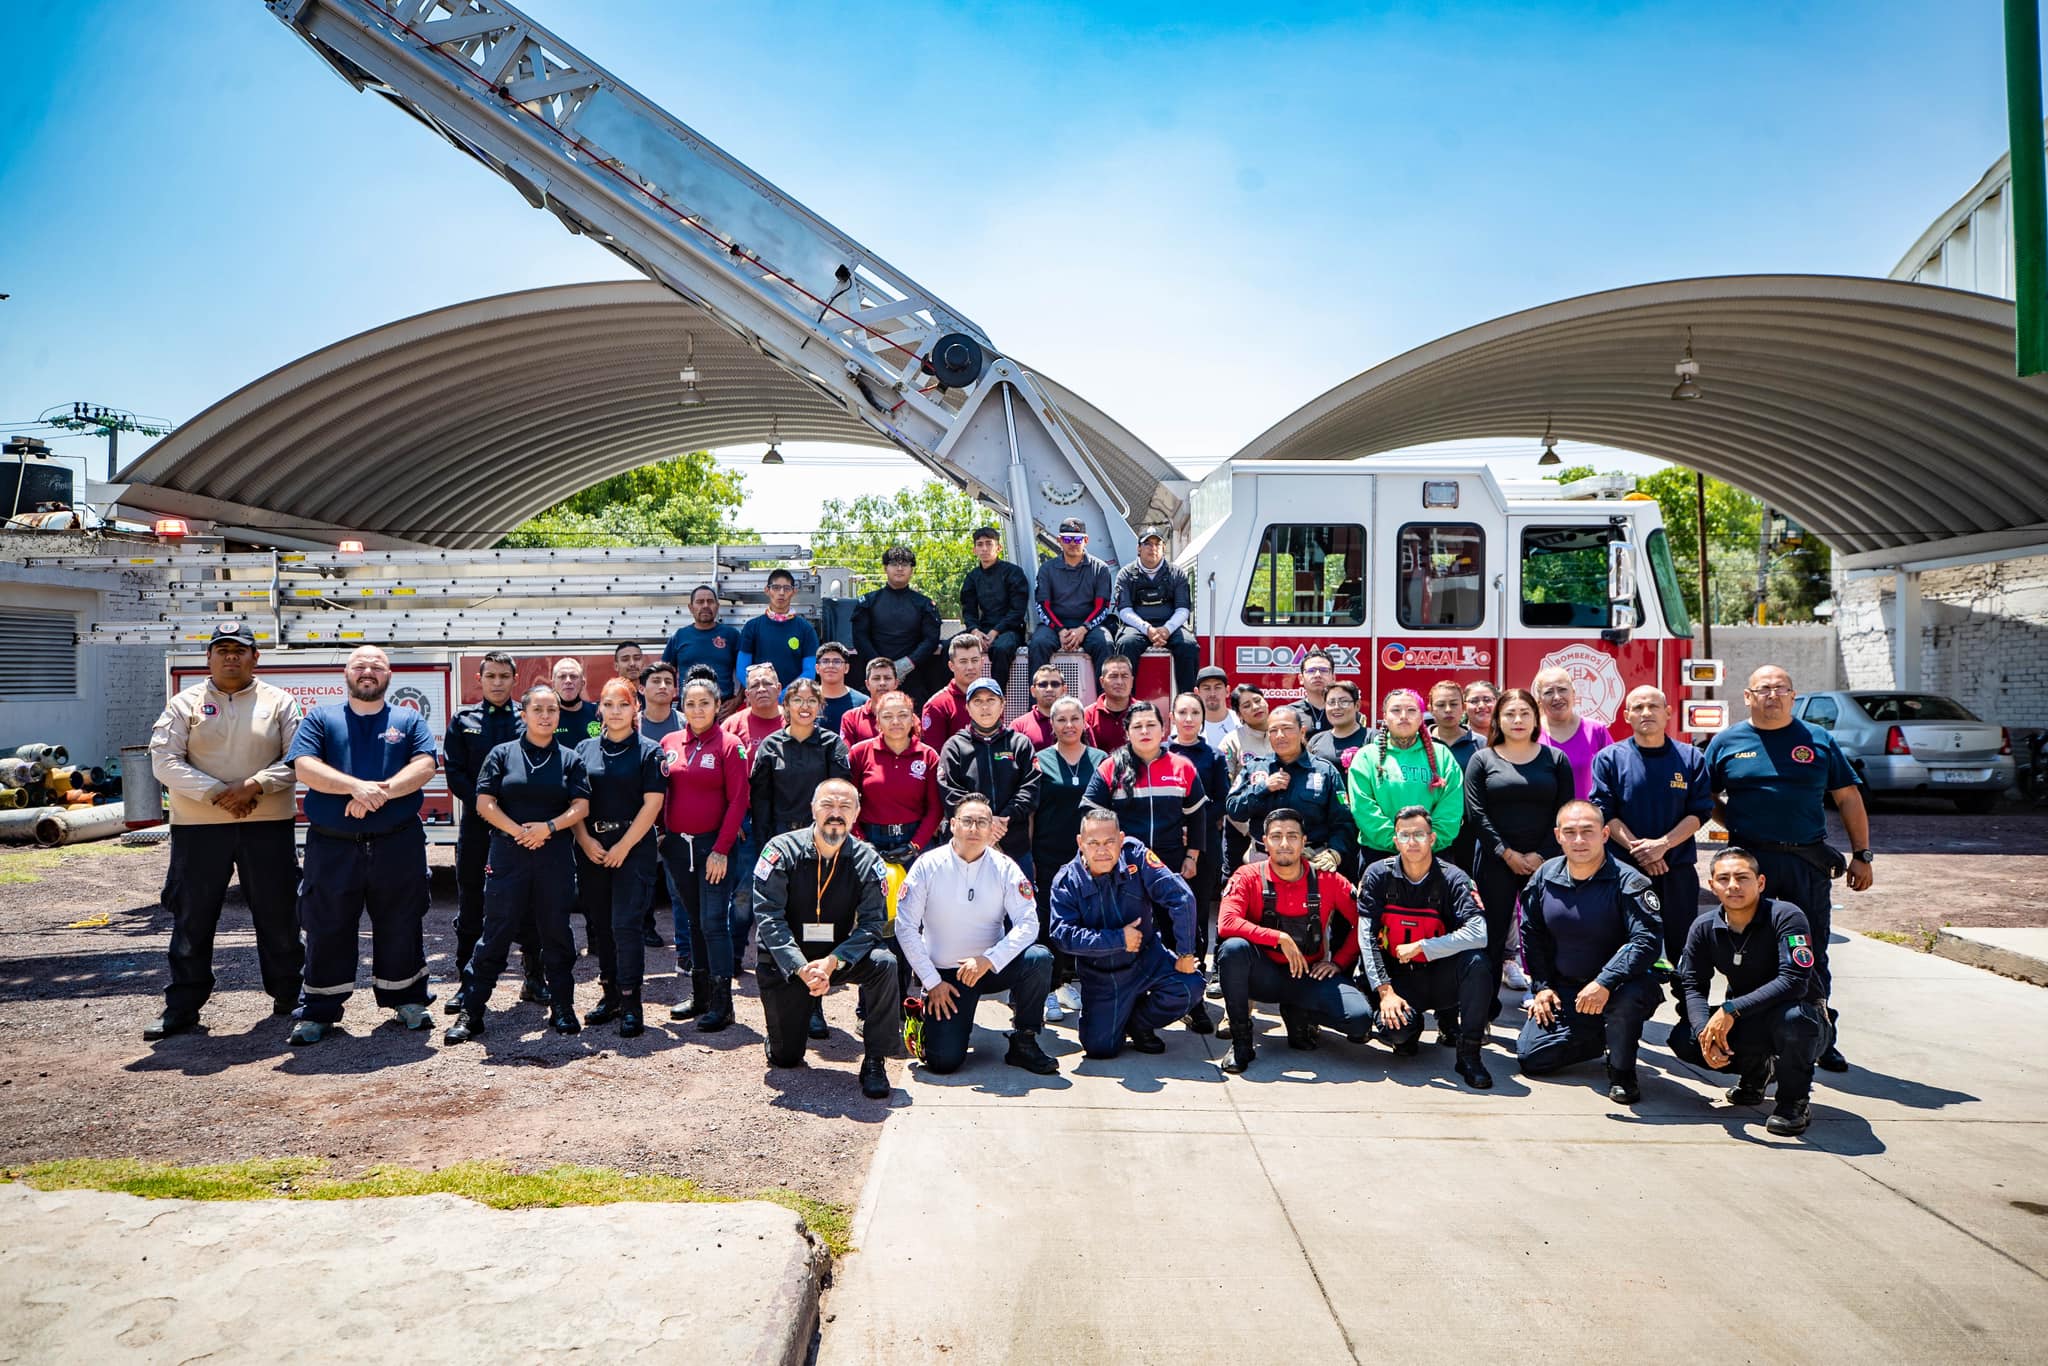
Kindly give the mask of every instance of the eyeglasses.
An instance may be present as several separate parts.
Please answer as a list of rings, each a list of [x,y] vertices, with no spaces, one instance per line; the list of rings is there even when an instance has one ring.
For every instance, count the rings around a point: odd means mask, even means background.
[[[1085,543],[1087,539],[1086,535],[1080,534],[1061,534],[1058,539],[1063,544],[1073,545]]]
[[[1572,693],[1571,688],[1559,687],[1542,689],[1537,696],[1544,698],[1569,697]]]
[[[992,819],[988,817],[971,817],[955,817],[952,821],[953,828],[965,830],[981,829],[991,827],[993,823]]]
[[[1064,681],[1059,679],[1041,680],[1033,683],[1033,688],[1045,689],[1049,688],[1054,689],[1064,688]]]
[[[1318,675],[1333,673],[1331,666],[1324,666],[1304,665],[1299,671],[1304,675]]]
[[[1428,842],[1434,831],[1424,831],[1422,832],[1396,832],[1394,837],[1397,842],[1405,844],[1423,844]]]
[[[1749,695],[1762,697],[1791,694],[1795,691],[1793,687],[1786,685],[1768,685],[1761,687],[1752,687],[1745,690]]]

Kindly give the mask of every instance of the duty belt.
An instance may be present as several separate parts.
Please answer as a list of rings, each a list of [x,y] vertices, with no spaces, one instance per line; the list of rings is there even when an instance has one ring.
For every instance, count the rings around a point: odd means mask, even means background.
[[[588,827],[591,833],[600,835],[625,831],[630,826],[629,822],[593,821],[588,823]]]
[[[368,832],[360,831],[346,831],[314,824],[309,826],[309,830],[330,839],[357,844],[368,844],[399,833],[406,829],[403,824],[388,830]]]
[[[869,843],[879,848],[895,848],[906,844],[917,829],[917,821],[898,824],[868,824]]]

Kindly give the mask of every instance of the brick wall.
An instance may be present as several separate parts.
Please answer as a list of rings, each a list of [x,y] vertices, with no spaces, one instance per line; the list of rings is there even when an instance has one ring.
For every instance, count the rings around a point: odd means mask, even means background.
[[[1919,576],[1922,597],[1921,686],[1953,697],[1985,719],[2016,728],[2048,727],[2048,556],[2034,556],[1924,572]],[[1879,688],[1894,686],[1892,623],[1895,619],[1896,575],[1851,578],[1838,573],[1835,588],[1836,622],[1846,687]]]

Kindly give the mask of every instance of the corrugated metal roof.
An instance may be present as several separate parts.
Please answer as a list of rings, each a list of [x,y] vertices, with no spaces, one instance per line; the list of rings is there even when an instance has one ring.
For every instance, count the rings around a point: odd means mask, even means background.
[[[1871,551],[2048,522],[2048,483],[2039,473],[2048,443],[2048,383],[2013,376],[2013,306],[2006,301],[1913,283],[1848,277],[1751,276],[1663,282],[1583,296],[1510,315],[1458,332],[1376,366],[1311,401],[1247,445],[1236,459],[1349,459],[1426,443],[1471,438],[1526,437],[1533,453],[1547,426],[1557,437],[1637,451],[1702,470],[1767,499],[1841,551]],[[1689,329],[1704,397],[1679,403],[1670,397]]]
[[[731,332],[661,286],[637,281],[565,286],[495,296],[403,319],[338,342],[268,374],[212,406],[121,471],[125,505],[325,543],[355,533],[378,545],[486,546],[544,507],[607,477],[663,457],[767,439],[771,417],[782,440],[892,446],[833,399],[752,350]],[[1168,491],[1179,472],[1093,406],[1046,381],[1135,512],[1179,499]],[[695,362],[704,405],[685,409],[679,375],[687,357]]]

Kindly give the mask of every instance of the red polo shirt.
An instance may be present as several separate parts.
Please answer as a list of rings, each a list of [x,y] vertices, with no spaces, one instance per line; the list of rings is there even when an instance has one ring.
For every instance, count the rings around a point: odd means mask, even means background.
[[[913,840],[920,849],[929,846],[935,836],[941,813],[941,799],[937,782],[938,754],[931,746],[914,737],[901,755],[891,750],[886,740],[877,736],[852,746],[849,756],[852,780],[861,791],[861,810],[856,835],[866,839],[868,825],[899,825],[917,823]]]

